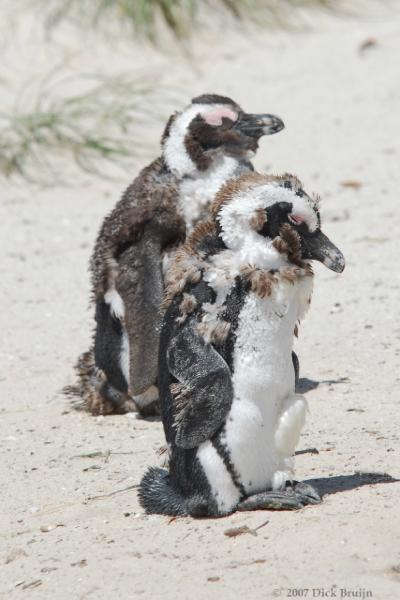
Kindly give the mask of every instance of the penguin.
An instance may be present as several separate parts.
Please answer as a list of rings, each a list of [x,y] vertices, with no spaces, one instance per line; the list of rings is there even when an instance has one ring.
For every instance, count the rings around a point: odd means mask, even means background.
[[[139,486],[139,500],[146,512],[173,516],[218,517],[240,510],[272,509],[291,510],[322,502],[318,491],[308,484],[294,481],[294,452],[304,425],[307,405],[304,396],[295,393],[295,366],[292,356],[294,329],[304,316],[310,304],[313,285],[311,261],[316,260],[339,274],[346,264],[342,253],[322,232],[317,198],[307,194],[299,180],[293,175],[274,176],[252,173],[228,182],[216,196],[210,210],[210,217],[197,225],[175,256],[165,299],[167,307],[162,326],[159,361],[159,377],[161,413],[169,452],[169,470],[152,466],[144,475]]]
[[[253,169],[250,160],[257,150],[259,140],[262,136],[276,133],[284,127],[282,120],[272,114],[251,114],[244,112],[238,104],[229,98],[213,94],[204,94],[193,99],[190,105],[170,117],[161,140],[162,156],[143,169],[101,225],[90,263],[93,302],[95,306],[95,328],[93,348],[79,357],[76,367],[79,378],[79,386],[68,390],[83,398],[86,407],[93,414],[123,413],[137,410],[145,415],[154,413],[158,400],[157,375],[159,335],[162,319],[161,307],[164,291],[164,281],[171,255],[197,221],[202,218],[215,195],[225,182]]]

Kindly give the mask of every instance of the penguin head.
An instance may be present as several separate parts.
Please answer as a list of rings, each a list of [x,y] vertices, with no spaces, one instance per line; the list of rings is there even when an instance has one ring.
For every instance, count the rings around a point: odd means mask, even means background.
[[[294,176],[287,174],[279,176],[260,175],[252,172],[226,184],[217,195],[212,207],[212,213],[219,226],[219,235],[226,247],[241,252],[245,246],[255,255],[254,248],[261,248],[262,253],[265,246],[286,256],[289,262],[299,264],[312,260],[317,260],[335,272],[342,272],[345,266],[345,259],[341,252],[321,230],[321,220],[319,210],[319,198],[307,195],[300,181]]]
[[[227,156],[242,160],[250,160],[257,150],[259,139],[264,135],[270,135],[278,132],[285,127],[282,120],[275,115],[267,114],[255,114],[245,113],[238,104],[229,98],[213,94],[204,94],[193,99],[191,104],[182,111],[171,116],[165,129],[162,139],[163,156],[169,168],[181,177],[208,169],[220,156]]]

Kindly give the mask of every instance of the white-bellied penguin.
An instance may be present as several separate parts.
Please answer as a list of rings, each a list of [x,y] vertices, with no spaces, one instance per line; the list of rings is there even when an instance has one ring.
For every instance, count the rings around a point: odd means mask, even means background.
[[[218,193],[212,206],[210,219],[198,224],[175,256],[166,297],[167,311],[164,318],[160,344],[159,377],[161,411],[169,453],[169,470],[153,467],[148,470],[141,481],[139,493],[140,502],[147,512],[171,515],[218,516],[237,510],[268,509],[295,509],[320,502],[319,492],[307,484],[293,482],[293,455],[305,421],[306,399],[295,392],[295,367],[292,357],[294,330],[309,307],[313,283],[311,261],[318,260],[333,271],[342,272],[345,264],[343,255],[322,232],[317,199],[309,196],[295,176],[266,176],[252,173],[230,182]]]
[[[284,125],[278,117],[268,114],[250,114],[243,111],[240,106],[229,98],[207,93],[194,99],[188,107],[170,117],[162,138],[162,155],[142,171],[104,221],[99,232],[90,264],[96,324],[93,349],[81,356],[77,365],[80,383],[74,391],[82,396],[88,409],[94,414],[105,414],[139,409],[143,414],[151,412],[158,397],[157,380],[157,365],[160,327],[162,318],[161,306],[164,289],[164,275],[172,250],[184,240],[187,232],[203,215],[212,199],[224,183],[244,172],[253,170],[249,160],[256,152],[260,137],[281,131]]]

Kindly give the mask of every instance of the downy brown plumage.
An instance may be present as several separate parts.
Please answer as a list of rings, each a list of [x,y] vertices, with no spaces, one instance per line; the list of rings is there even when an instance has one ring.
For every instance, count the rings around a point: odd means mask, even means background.
[[[162,155],[141,172],[103,222],[96,241],[90,264],[96,323],[93,348],[79,358],[77,368],[80,384],[73,391],[82,397],[89,411],[95,414],[106,414],[139,409],[143,413],[151,412],[158,397],[157,382],[157,369],[159,334],[163,310],[164,278],[170,255],[185,238],[187,232],[204,214],[215,195],[225,182],[253,169],[249,160],[257,150],[260,137],[280,131],[283,127],[282,121],[273,115],[245,113],[232,99],[212,94],[196,97],[183,111],[170,116],[162,138]]]

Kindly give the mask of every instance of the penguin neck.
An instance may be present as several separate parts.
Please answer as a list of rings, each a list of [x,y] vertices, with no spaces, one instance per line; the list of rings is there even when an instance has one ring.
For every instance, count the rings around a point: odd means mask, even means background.
[[[162,157],[169,170],[176,176],[181,179],[187,176],[192,176],[196,173],[197,169],[196,165],[190,157],[185,148],[183,139],[181,140],[176,136],[170,138],[164,143]]]
[[[286,256],[278,252],[272,244],[272,239],[260,239],[260,235],[258,233],[252,232],[247,241],[243,246],[240,253],[241,263],[243,264],[244,262],[252,264],[258,268],[265,270],[278,269],[289,264]]]
[[[245,236],[241,239],[240,244],[228,246],[228,250],[231,256],[232,263],[235,267],[235,270],[239,270],[246,265],[251,264],[257,269],[266,270],[276,270],[286,266],[292,265],[287,259],[286,255],[282,254],[274,247],[272,239],[261,237],[256,231],[248,231]]]
[[[206,216],[206,212],[207,208],[212,201],[219,190],[228,180],[234,177],[238,169],[239,161],[235,158],[220,154],[214,158],[209,168],[203,171],[197,169],[181,178],[180,185],[180,192],[179,196],[180,208],[184,216],[189,231],[201,218]]]
[[[162,157],[169,170],[177,177],[182,180],[186,178],[191,179],[205,178],[212,177],[216,172],[230,169],[233,164],[236,168],[239,163],[239,158],[227,156],[221,149],[212,150],[207,152],[205,151],[200,155],[195,158],[190,156],[185,145],[184,139],[180,140],[175,137],[165,143],[163,149]]]
[[[167,135],[162,139],[162,156],[171,172],[180,179],[186,176],[194,174],[198,167],[188,152],[187,143],[188,126],[198,110],[192,107],[186,111],[175,119],[172,122]]]
[[[261,238],[258,234],[249,232],[239,248],[225,248],[209,257],[207,268],[204,274],[204,278],[214,290],[217,296],[217,300],[216,304],[222,304],[229,292],[230,288],[234,285],[236,277],[240,276],[244,268],[251,265],[258,269],[268,271],[272,270],[277,271],[282,267],[286,267],[291,265],[285,256],[279,253],[272,245],[272,240],[266,242],[265,238]]]

